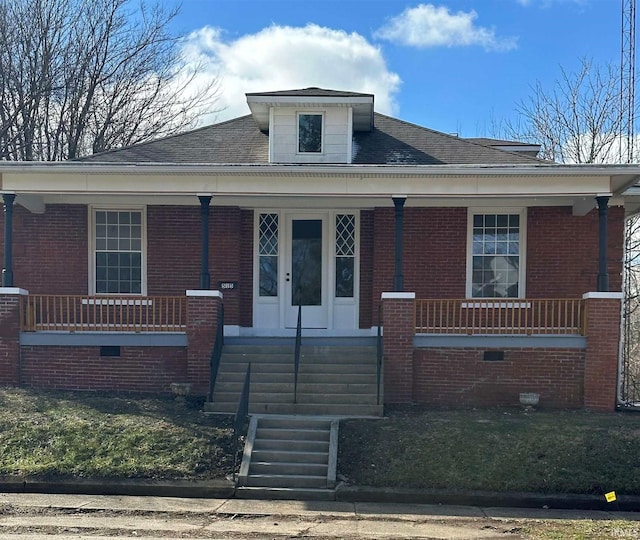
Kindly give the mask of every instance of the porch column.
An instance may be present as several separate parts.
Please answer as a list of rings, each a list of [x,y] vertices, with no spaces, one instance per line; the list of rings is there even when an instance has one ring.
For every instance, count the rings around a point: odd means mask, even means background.
[[[608,218],[608,206],[609,196],[598,196],[596,199],[598,205],[599,227],[599,271],[597,279],[597,292],[609,292],[609,277],[607,263],[607,246],[608,236],[607,232]]]
[[[210,361],[216,338],[216,332],[222,299],[222,295],[219,291],[203,290],[187,290],[187,336],[188,340],[187,353],[187,381],[193,385],[193,394],[201,396],[208,394],[210,371]]]
[[[403,262],[403,239],[404,217],[404,205],[406,200],[406,196],[393,196],[392,198],[395,208],[395,262],[394,283],[393,290],[396,292],[402,292],[404,289]]]
[[[5,216],[4,227],[4,266],[2,272],[2,287],[13,287],[12,252],[13,207],[16,195],[7,193],[3,195]]]
[[[201,262],[200,285],[200,290],[206,290],[210,289],[210,278],[208,262],[209,258],[209,207],[212,197],[207,195],[202,195],[197,197],[199,198],[201,207],[200,209],[201,223]]]
[[[11,287],[2,287],[0,293],[0,386],[6,385],[15,386],[19,386],[20,382],[20,331],[21,327],[20,312],[21,297],[28,295],[28,291],[22,289]],[[28,317],[29,313],[24,315]]]
[[[584,331],[587,343],[585,354],[584,383],[584,407],[589,410],[614,412],[617,401],[618,373],[618,360],[620,337],[620,321],[622,293],[606,292],[590,292],[583,295],[585,306],[585,327]]]
[[[383,292],[381,296],[383,311],[383,324],[384,332],[383,347],[384,369],[384,403],[411,403],[413,399],[413,339],[415,332],[415,292]]]

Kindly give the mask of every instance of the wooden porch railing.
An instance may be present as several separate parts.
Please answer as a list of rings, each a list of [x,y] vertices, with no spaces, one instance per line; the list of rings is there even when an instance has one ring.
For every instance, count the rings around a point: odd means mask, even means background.
[[[557,334],[575,334],[584,335],[585,305],[581,299],[422,299],[415,302],[415,311],[416,333],[445,334],[504,334],[508,335]]]
[[[79,332],[83,331],[152,332],[185,332],[187,323],[187,297],[94,296],[36,295],[22,296],[21,315],[21,331],[58,331]]]

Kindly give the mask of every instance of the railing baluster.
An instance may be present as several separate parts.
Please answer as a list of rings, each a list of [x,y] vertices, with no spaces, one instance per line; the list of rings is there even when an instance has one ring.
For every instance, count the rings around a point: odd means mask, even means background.
[[[512,334],[521,335],[544,334],[584,334],[585,307],[583,301],[578,299],[467,299],[463,300],[447,299],[424,299],[415,301],[414,324],[417,333],[447,334],[452,333],[472,335],[483,333],[490,334]]]

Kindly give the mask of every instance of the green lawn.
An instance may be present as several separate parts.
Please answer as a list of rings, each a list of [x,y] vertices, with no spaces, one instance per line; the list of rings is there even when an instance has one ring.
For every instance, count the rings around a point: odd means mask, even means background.
[[[613,490],[626,494],[640,494],[640,414],[628,413],[594,414],[583,412],[525,412],[519,409],[495,410],[433,411],[398,414],[379,420],[352,420],[340,424],[339,471],[352,483],[357,485],[464,490],[521,491],[525,492],[599,494]]]
[[[397,412],[378,420],[351,420],[340,423],[339,472],[352,484],[386,487],[600,494],[613,490],[621,494],[640,494],[640,413],[593,414],[582,412],[527,412],[515,409]],[[193,400],[181,405],[168,398],[149,398],[81,392],[54,392],[0,388],[0,475],[76,478],[214,479],[233,473],[231,417],[203,415],[201,401]]]
[[[180,405],[171,399],[135,398],[125,396],[89,393],[55,392],[0,388],[0,475],[35,475],[41,477],[63,477],[209,479],[223,477],[232,472],[232,434],[230,418],[215,416],[206,416],[200,412],[202,403],[193,401]]]

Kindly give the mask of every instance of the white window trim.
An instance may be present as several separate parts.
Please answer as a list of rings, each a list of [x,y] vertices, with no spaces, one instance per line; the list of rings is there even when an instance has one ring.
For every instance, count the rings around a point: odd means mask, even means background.
[[[272,304],[279,304],[282,292],[281,287],[281,277],[282,269],[281,254],[283,238],[282,213],[279,209],[254,209],[254,243],[253,264],[254,272],[253,295],[257,303]],[[278,294],[275,296],[260,296],[260,267],[259,263],[260,255],[260,244],[259,227],[261,214],[276,214],[278,217],[278,252],[277,256],[278,272]]]
[[[95,285],[96,279],[95,256],[95,217],[96,211],[137,211],[141,212],[141,249],[142,255],[141,282],[141,293],[100,293],[100,296],[115,296],[122,297],[131,296],[138,297],[147,295],[147,207],[138,205],[120,205],[116,206],[110,205],[106,206],[100,205],[88,205],[88,221],[89,225],[88,230],[88,275],[89,281],[87,290],[89,295],[96,295]]]
[[[482,297],[472,297],[472,280],[473,258],[473,216],[479,214],[517,214],[520,216],[519,265],[519,276],[518,299],[526,298],[526,274],[527,232],[527,207],[502,208],[490,207],[469,207],[467,214],[467,253],[466,262],[467,266],[466,271],[466,298],[473,300],[473,301],[482,300]],[[508,302],[509,298],[485,298],[488,300],[500,300]]]
[[[331,222],[329,234],[331,235],[330,242],[330,254],[332,269],[330,273],[331,280],[330,289],[334,304],[350,304],[359,303],[360,293],[359,284],[360,286],[360,211],[355,209],[343,209],[329,212]],[[354,225],[355,229],[354,242],[354,289],[352,297],[337,297],[335,293],[337,275],[336,277],[336,215],[355,215],[355,220]]]
[[[325,153],[325,115],[324,111],[310,110],[300,110],[296,112],[296,155],[303,156],[323,156]],[[321,148],[320,152],[300,152],[300,146],[299,117],[302,115],[315,115],[321,117]]]

